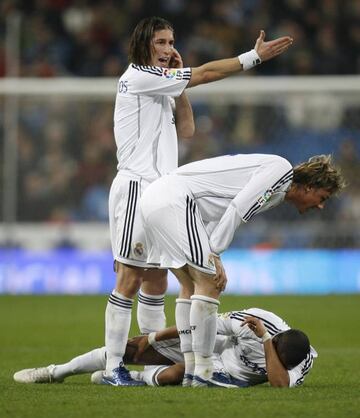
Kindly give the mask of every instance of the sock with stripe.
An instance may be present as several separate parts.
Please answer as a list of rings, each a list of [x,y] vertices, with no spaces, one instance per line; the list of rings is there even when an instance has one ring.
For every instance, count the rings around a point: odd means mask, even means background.
[[[139,327],[141,334],[148,334],[151,332],[157,331],[165,328],[166,324],[166,319],[164,309],[164,294],[160,295],[149,295],[140,290],[138,296],[137,315],[137,319]]]
[[[99,370],[104,370],[106,363],[106,351],[105,347],[101,347],[103,348],[98,348],[84,354],[78,356],[70,360],[69,362],[55,366],[52,372],[54,379],[59,379],[61,380],[69,376],[74,375],[85,373],[90,373]]]
[[[211,358],[214,350],[217,328],[217,314],[219,303],[217,299],[201,295],[192,295],[191,300],[190,320],[192,336],[192,349],[195,355],[195,369],[194,374],[206,380],[211,377],[213,368]]]
[[[124,296],[117,291],[113,290],[112,294],[110,295],[106,309],[105,320],[105,343],[107,356],[106,367],[106,374],[110,376],[113,369],[118,367],[121,362],[122,362],[126,347],[131,321],[131,315],[133,300]]]
[[[185,369],[185,374],[193,375],[195,363],[194,362],[194,357],[192,351],[192,337],[190,325],[190,319],[191,299],[176,298],[176,303],[175,316],[177,329],[179,334],[180,342],[180,348],[182,353],[184,353]]]
[[[161,373],[168,368],[170,367],[168,366],[152,366],[152,367],[140,372],[138,372],[139,378],[144,381],[145,381],[148,386],[160,386],[158,379],[159,374]]]

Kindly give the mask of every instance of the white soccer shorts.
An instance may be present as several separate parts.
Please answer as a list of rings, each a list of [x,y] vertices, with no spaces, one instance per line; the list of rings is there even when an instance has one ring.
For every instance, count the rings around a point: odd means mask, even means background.
[[[109,221],[112,250],[114,259],[124,264],[146,268],[151,267],[158,267],[155,265],[151,265],[147,264],[147,251],[144,231],[140,214],[139,201],[142,193],[149,183],[138,177],[123,172],[119,172],[113,181],[110,191],[109,198]]]
[[[184,362],[184,357],[181,351],[180,346],[180,339],[178,338],[171,338],[173,339],[169,339],[162,341],[154,341],[152,344],[153,348],[158,352],[175,363],[180,363]]]
[[[212,258],[208,235],[195,201],[190,192],[176,176],[167,175],[153,182],[143,194],[140,204],[148,250],[148,262],[152,264],[158,264],[160,268],[180,268],[187,264],[207,274],[215,274],[216,270]]]

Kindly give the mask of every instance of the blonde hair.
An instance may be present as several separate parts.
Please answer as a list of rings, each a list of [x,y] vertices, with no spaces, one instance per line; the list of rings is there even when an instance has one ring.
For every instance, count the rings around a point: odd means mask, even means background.
[[[294,167],[294,172],[293,183],[316,188],[322,188],[328,191],[332,194],[338,194],[346,185],[346,183],[339,168],[332,164],[332,155],[319,155],[311,157],[307,162],[304,162]]]

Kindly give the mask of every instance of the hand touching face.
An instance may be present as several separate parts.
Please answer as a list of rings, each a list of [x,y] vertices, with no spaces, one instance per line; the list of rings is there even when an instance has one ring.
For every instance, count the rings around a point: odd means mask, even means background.
[[[150,65],[166,68],[170,66],[170,62],[173,56],[174,52],[174,39],[173,32],[169,29],[164,29],[155,32],[152,41],[152,46],[151,61]]]

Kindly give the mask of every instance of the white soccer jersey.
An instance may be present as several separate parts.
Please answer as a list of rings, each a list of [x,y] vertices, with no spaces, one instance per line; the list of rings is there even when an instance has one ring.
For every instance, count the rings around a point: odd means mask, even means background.
[[[172,98],[180,95],[188,84],[191,74],[191,68],[175,69],[162,68],[153,66],[142,66],[131,64],[119,79],[114,114],[114,131],[117,148],[118,170],[126,170],[145,179],[150,182],[178,167],[178,154],[176,129],[172,106],[174,100]]]
[[[229,340],[221,354],[215,360],[215,366],[218,370],[222,369],[233,377],[242,381],[250,386],[266,382],[267,378],[265,355],[262,340],[253,333],[248,326],[241,326],[246,316],[253,316],[262,320],[268,332],[273,336],[290,328],[282,319],[273,313],[268,311],[256,308],[251,308],[240,311],[236,311],[218,315],[217,328],[218,334],[229,336]],[[310,352],[304,360],[294,368],[288,371],[289,375],[289,387],[301,385],[313,364],[313,360],[318,356],[312,346]]]
[[[229,246],[240,223],[249,221],[255,214],[265,211],[279,204],[284,200],[286,192],[292,183],[293,171],[291,164],[285,159],[276,155],[254,154],[239,154],[218,157],[191,163],[178,168],[171,174],[179,178],[181,183],[189,190],[193,198],[210,235],[209,243],[212,251],[218,254],[224,251]]]

